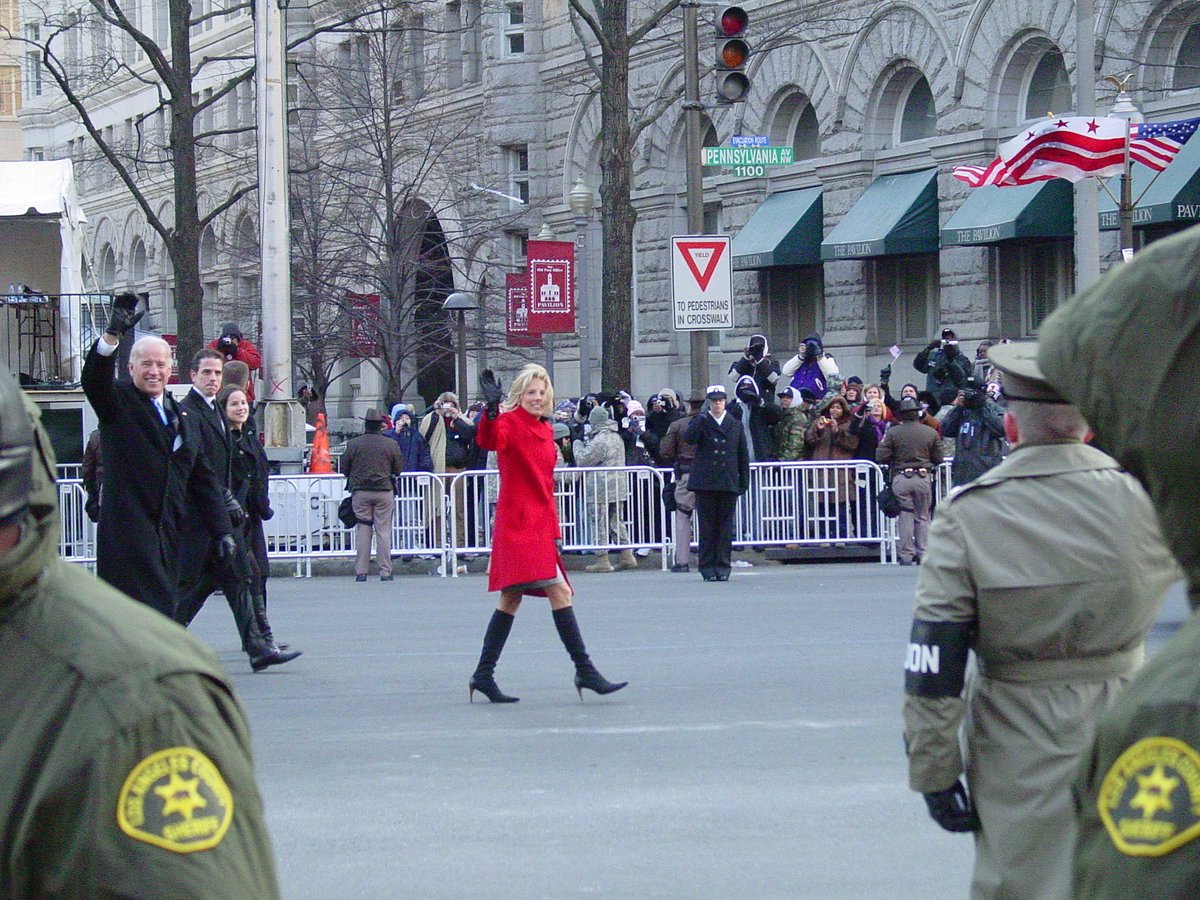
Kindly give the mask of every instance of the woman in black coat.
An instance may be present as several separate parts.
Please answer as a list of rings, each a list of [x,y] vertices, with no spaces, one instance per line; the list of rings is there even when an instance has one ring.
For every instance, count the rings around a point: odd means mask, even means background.
[[[683,435],[683,440],[696,446],[696,456],[690,471],[688,487],[696,496],[695,512],[698,517],[698,566],[705,581],[728,581],[730,572],[734,518],[739,496],[749,488],[749,453],[741,422],[726,410],[727,395],[723,385],[711,385],[706,392],[709,409],[693,417]]]
[[[246,394],[239,388],[227,386],[218,393],[217,404],[224,411],[229,427],[231,445],[230,464],[230,489],[246,514],[246,520],[237,537],[251,562],[256,589],[251,591],[256,617],[264,639],[274,646],[273,634],[266,612],[266,582],[269,575],[269,565],[263,522],[274,517],[268,495],[268,461],[256,435],[245,426],[250,417],[250,407]]]

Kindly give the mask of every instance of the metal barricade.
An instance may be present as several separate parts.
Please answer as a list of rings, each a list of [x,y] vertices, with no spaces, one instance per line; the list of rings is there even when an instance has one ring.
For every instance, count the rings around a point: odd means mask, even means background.
[[[87,498],[81,479],[59,479],[57,483],[60,523],[59,555],[65,560],[83,565],[90,570],[95,570],[96,554],[96,525],[85,515],[84,508]]]
[[[651,549],[663,551],[661,565],[665,570],[669,537],[666,512],[662,505],[663,471],[651,467],[587,468],[562,467],[555,470],[555,496],[564,552]],[[451,510],[446,572],[457,576],[459,555],[490,553],[493,521],[499,489],[499,473],[495,470],[475,470],[456,474],[447,486]]]
[[[893,540],[876,500],[884,478],[881,468],[868,460],[753,463],[750,468],[750,487],[738,502],[734,546],[809,546],[857,544],[879,546],[881,562],[886,561]]]

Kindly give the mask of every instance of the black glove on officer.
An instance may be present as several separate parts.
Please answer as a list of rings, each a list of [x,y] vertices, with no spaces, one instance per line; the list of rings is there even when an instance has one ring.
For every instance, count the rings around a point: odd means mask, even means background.
[[[127,332],[133,329],[138,321],[144,316],[146,310],[133,314],[140,299],[138,295],[133,293],[123,293],[116,296],[106,329],[106,333],[119,339]]]
[[[503,391],[500,383],[491,369],[484,369],[479,376],[479,386],[485,400],[485,410],[488,418],[494,420],[498,417],[500,412],[499,407],[500,403],[503,398]]]
[[[236,528],[241,527],[244,523],[246,519],[245,512],[232,493],[230,489],[225,489],[223,494],[224,508],[229,515],[232,526]]]
[[[224,565],[232,563],[235,559],[237,554],[237,546],[236,541],[231,534],[221,535],[217,545],[217,555],[219,562]]]
[[[975,832],[980,830],[981,824],[967,791],[961,781],[956,781],[951,787],[945,790],[923,794],[931,817],[945,830],[956,833]]]

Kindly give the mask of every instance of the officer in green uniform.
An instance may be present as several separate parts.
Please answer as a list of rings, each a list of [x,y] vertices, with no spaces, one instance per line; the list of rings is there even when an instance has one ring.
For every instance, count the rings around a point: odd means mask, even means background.
[[[1091,743],[1094,722],[1142,660],[1144,639],[1177,569],[1160,535],[1151,502],[1138,483],[1105,454],[1083,443],[1088,427],[1080,413],[1047,385],[1037,368],[1035,344],[1029,343],[991,347],[990,359],[1003,373],[1008,407],[1004,426],[1013,450],[1004,462],[957,491],[938,507],[918,579],[912,633],[906,661],[905,735],[911,787],[925,796],[932,817],[948,831],[975,831],[976,854],[971,895],[977,898],[1070,898],[1075,819],[1071,785],[1080,757]],[[966,678],[968,651],[975,650],[976,671]]]
[[[53,456],[35,408],[8,374],[0,371],[0,897],[31,898],[273,898],[278,896],[273,856],[253,772],[245,716],[214,656],[174,623],[58,558],[59,525]]]
[[[1185,571],[1192,609],[1200,604],[1200,393],[1195,389],[1200,357],[1200,229],[1194,228],[1146,248],[1053,314],[1042,326],[1039,359],[1047,378],[1082,409],[1096,430],[1098,441],[1142,481],[1154,502],[1166,540]],[[1099,723],[1095,743],[1083,761],[1076,784],[1080,818],[1075,877],[1076,895],[1089,898],[1200,897],[1200,672],[1200,621],[1195,614],[1148,663]]]

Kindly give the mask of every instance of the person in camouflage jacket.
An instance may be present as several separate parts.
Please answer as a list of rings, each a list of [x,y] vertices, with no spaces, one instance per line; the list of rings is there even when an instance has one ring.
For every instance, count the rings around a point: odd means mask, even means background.
[[[788,387],[778,394],[782,411],[782,418],[772,427],[775,450],[775,458],[780,461],[797,461],[806,458],[804,435],[812,421],[812,402],[801,399],[799,390]]]

